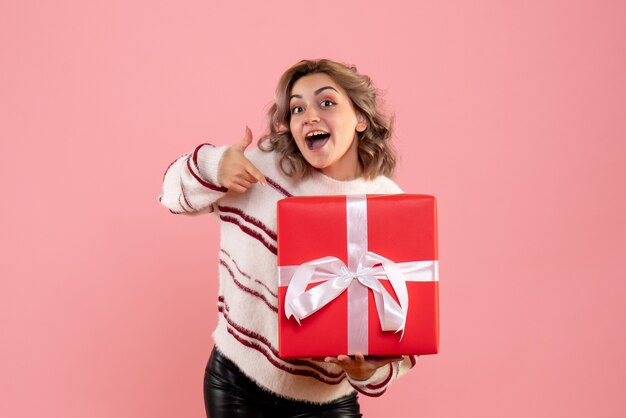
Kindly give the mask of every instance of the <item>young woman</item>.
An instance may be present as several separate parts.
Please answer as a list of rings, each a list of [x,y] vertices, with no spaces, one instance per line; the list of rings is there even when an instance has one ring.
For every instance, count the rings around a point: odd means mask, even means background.
[[[282,76],[277,86],[275,103],[268,112],[269,132],[261,138],[259,148],[245,151],[252,141],[252,133],[247,127],[243,139],[234,145],[218,147],[205,143],[173,162],[165,173],[161,203],[173,213],[192,214],[209,211],[219,218],[221,227],[218,306],[219,318],[217,327],[213,334],[215,345],[205,372],[204,391],[207,416],[212,418],[231,417],[360,417],[356,391],[369,396],[381,396],[393,380],[414,366],[417,357],[365,357],[359,353],[354,356],[341,355],[320,360],[308,359],[283,360],[278,357],[277,328],[276,201],[289,196],[303,195],[391,194],[403,192],[389,177],[393,172],[396,161],[390,146],[391,121],[379,111],[376,90],[368,76],[359,74],[355,68],[328,60],[304,60],[288,69]]]

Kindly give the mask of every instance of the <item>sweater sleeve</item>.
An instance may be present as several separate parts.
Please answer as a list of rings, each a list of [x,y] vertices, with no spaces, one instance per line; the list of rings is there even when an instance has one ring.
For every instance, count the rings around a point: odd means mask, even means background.
[[[369,379],[365,380],[355,380],[346,374],[347,380],[354,389],[367,396],[374,397],[378,397],[382,395],[393,381],[407,373],[416,364],[418,356],[410,355],[408,356],[403,356],[403,360],[390,363],[377,369]]]
[[[229,190],[220,185],[217,180],[219,163],[227,147],[216,147],[210,144],[200,144],[193,152],[182,155],[167,168],[163,178],[163,189],[159,200],[161,204],[175,214],[196,214],[213,211],[213,204]]]

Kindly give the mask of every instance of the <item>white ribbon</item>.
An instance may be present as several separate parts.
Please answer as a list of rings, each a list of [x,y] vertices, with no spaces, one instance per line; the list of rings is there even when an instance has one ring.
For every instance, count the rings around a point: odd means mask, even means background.
[[[359,261],[356,271],[352,271],[339,259],[335,257],[325,257],[305,263],[297,267],[290,281],[285,298],[285,313],[288,319],[293,316],[298,322],[319,310],[346,290],[355,279],[360,283],[373,291],[378,316],[383,331],[404,332],[409,301],[407,288],[401,269],[392,261],[372,252],[366,252]],[[399,305],[379,281],[380,276],[388,278],[398,298]],[[318,279],[322,277],[328,278],[322,284],[306,291],[308,285],[314,277]]]

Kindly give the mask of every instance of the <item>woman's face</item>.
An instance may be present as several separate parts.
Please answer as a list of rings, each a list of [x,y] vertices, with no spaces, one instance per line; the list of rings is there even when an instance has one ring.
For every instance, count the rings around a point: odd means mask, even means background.
[[[315,73],[303,77],[295,82],[290,93],[290,99],[289,106],[291,115],[290,126],[291,133],[300,151],[308,163],[325,174],[338,180],[347,180],[357,178],[360,174],[360,166],[358,160],[358,142],[357,133],[365,130],[367,126],[364,117],[356,112],[348,95],[330,76],[324,73]]]

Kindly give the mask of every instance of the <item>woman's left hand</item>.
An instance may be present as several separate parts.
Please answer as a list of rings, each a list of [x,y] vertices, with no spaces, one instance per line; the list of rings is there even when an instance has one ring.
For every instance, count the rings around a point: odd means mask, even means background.
[[[324,361],[336,364],[340,367],[354,380],[366,380],[371,377],[378,368],[395,361],[399,361],[404,358],[401,356],[369,356],[365,357],[362,353],[356,352],[353,358],[347,355],[340,355],[336,357],[326,357]]]

